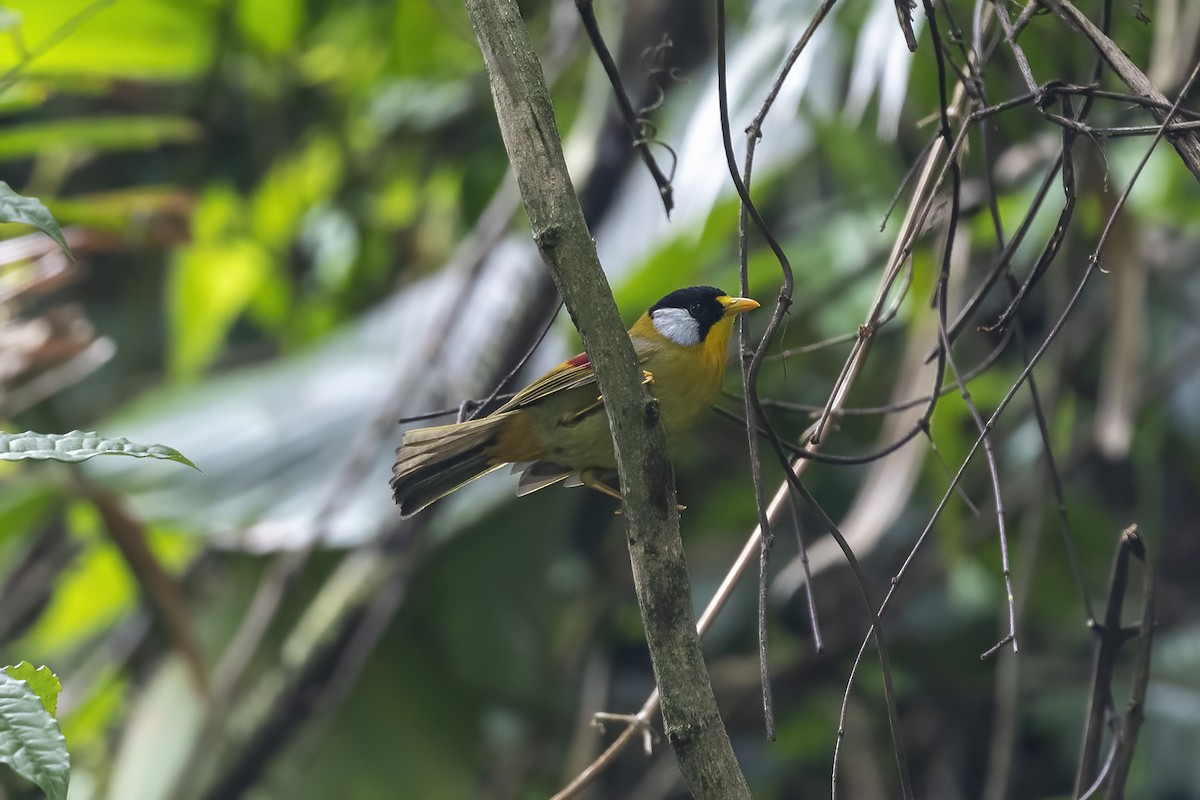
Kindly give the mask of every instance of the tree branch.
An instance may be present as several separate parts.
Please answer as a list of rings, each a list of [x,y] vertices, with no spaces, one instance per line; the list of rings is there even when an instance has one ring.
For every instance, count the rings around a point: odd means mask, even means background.
[[[675,503],[674,482],[656,401],[648,395],[632,345],[623,327],[568,175],[544,75],[514,0],[465,0],[487,69],[502,135],[538,246],[593,363],[613,435],[622,489],[633,573],[656,679],[661,693],[665,730],[688,786],[695,797],[750,798],[721,720],[700,650]]]

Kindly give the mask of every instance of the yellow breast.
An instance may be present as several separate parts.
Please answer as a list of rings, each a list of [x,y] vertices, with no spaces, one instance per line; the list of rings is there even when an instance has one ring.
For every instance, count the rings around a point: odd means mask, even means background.
[[[713,406],[720,394],[723,385],[728,357],[728,343],[732,327],[733,318],[725,318],[716,323],[702,342],[686,348],[656,335],[646,335],[636,327],[633,332],[635,348],[643,359],[643,368],[654,375],[652,394],[659,400],[662,420],[670,446],[675,446]]]

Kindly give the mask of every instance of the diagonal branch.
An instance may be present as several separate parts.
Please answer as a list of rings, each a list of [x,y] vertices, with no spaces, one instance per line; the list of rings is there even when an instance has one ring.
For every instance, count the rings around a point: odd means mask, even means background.
[[[691,591],[679,533],[673,478],[657,404],[647,393],[632,345],[622,325],[566,167],[553,110],[540,63],[514,0],[465,0],[487,69],[502,136],[523,198],[537,246],[556,283],[594,366],[613,436],[624,501],[633,574],[662,705],[664,727],[691,792],[697,797],[748,798],[749,793],[719,715],[696,633]]]

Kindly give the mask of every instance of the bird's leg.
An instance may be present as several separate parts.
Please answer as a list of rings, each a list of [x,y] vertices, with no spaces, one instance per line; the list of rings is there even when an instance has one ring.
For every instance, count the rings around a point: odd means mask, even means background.
[[[620,501],[624,499],[621,493],[606,484],[591,470],[586,470],[580,473],[580,478],[583,486],[593,489]]]
[[[604,400],[602,396],[598,396],[596,400],[583,408],[579,410],[566,415],[561,418],[559,423],[567,428],[576,424],[589,414],[603,407]],[[643,378],[642,385],[646,386],[653,385],[654,381],[653,375],[648,371],[643,371]]]

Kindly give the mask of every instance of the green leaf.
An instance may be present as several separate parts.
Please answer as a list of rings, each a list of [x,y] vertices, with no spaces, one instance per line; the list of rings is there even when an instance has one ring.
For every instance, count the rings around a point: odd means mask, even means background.
[[[35,227],[50,237],[74,260],[69,247],[58,224],[47,208],[36,198],[23,196],[15,192],[6,182],[0,181],[0,222],[17,222]]]
[[[241,0],[236,6],[236,19],[241,33],[247,40],[256,44],[267,52],[277,54],[285,53],[294,48],[305,21],[305,6],[298,0]]]
[[[25,681],[42,702],[45,709],[51,716],[56,716],[58,698],[62,688],[59,678],[45,665],[35,668],[27,660],[14,665],[4,667],[3,671],[16,679]]]
[[[73,431],[65,434],[43,434],[32,432],[25,432],[17,434],[0,433],[0,460],[51,460],[65,462],[82,462],[100,455],[119,455],[170,460],[198,469],[191,461],[174,449],[161,445],[144,445],[131,442],[123,438],[105,438],[94,432]]]
[[[195,122],[179,116],[110,116],[106,117],[78,118],[6,126],[0,133],[0,159],[24,159],[49,151],[122,152],[154,148],[167,144],[177,144],[191,142],[199,137],[200,129]]]
[[[186,215],[191,208],[191,196],[184,190],[169,186],[140,186],[114,189],[101,192],[74,195],[69,198],[55,198],[50,205],[55,216],[63,225],[75,224],[126,234],[140,226],[152,225]]]
[[[0,763],[8,763],[15,772],[31,781],[43,790],[50,800],[65,800],[70,779],[70,761],[65,740],[55,719],[48,713],[41,700],[27,682],[0,670]]]
[[[218,242],[198,242],[177,252],[169,277],[168,292],[170,315],[170,373],[178,380],[195,379],[217,357],[230,329],[267,282],[274,270],[271,254],[257,242],[246,236]]]
[[[5,0],[4,9],[20,16],[20,32],[25,51],[38,51],[38,59],[28,66],[40,76],[93,76],[144,79],[179,79],[198,75],[210,65],[217,38],[215,33],[219,4],[210,2],[165,3],[160,0],[125,0],[99,3],[89,0]],[[23,70],[28,65],[21,48],[10,45],[0,48],[0,73],[16,67]],[[70,37],[59,42],[64,32]]]

